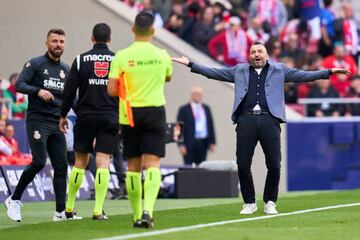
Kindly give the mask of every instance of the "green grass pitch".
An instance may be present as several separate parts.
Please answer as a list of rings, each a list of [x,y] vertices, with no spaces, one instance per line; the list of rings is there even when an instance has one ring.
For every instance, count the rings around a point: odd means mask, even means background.
[[[51,222],[54,206],[54,202],[25,203],[22,212],[23,222],[15,223],[8,219],[4,207],[0,208],[0,240],[59,239],[65,240],[70,239],[93,239],[127,235],[145,233],[173,228],[245,218],[255,218],[264,215],[262,201],[258,201],[258,210],[255,214],[248,216],[239,215],[242,204],[241,198],[232,198],[228,199],[159,199],[156,206],[155,219],[155,228],[150,230],[144,229],[133,229],[131,222],[131,212],[128,200],[118,200],[106,201],[104,208],[109,217],[108,221],[94,221],[90,219],[94,201],[77,201],[78,214],[86,218],[80,221]],[[232,239],[243,240],[290,240],[299,239],[304,240],[337,239],[356,240],[360,239],[360,205],[350,207],[333,209],[265,219],[259,219],[252,221],[240,222],[191,230],[187,230],[144,237],[136,236],[135,239],[159,239],[188,240],[192,239],[201,240],[219,239],[224,240]],[[360,190],[352,190],[350,191],[304,192],[281,194],[277,203],[279,212],[284,213],[343,204],[360,203]]]

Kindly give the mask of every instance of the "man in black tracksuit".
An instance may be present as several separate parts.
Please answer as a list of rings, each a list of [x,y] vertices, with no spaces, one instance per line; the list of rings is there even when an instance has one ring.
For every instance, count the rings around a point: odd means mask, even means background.
[[[28,138],[32,155],[32,163],[26,168],[22,174],[14,192],[5,202],[8,216],[13,220],[19,222],[21,221],[21,197],[27,186],[34,178],[37,173],[45,166],[47,152],[50,158],[54,170],[54,176],[53,185],[55,193],[56,207],[56,211],[53,218],[54,221],[60,221],[65,219],[65,204],[67,166],[66,153],[66,143],[64,135],[58,128],[60,113],[60,106],[62,102],[62,93],[69,71],[69,66],[59,60],[64,50],[65,42],[65,34],[63,30],[59,29],[51,29],[47,35],[46,45],[48,49],[47,54],[32,59],[26,63],[16,83],[15,87],[16,91],[27,94],[29,99],[26,122]]]
[[[108,74],[111,60],[113,59],[114,53],[109,50],[107,45],[110,41],[111,31],[110,27],[104,23],[99,23],[94,26],[92,35],[93,49],[89,51],[77,56],[72,65],[69,77],[63,93],[64,99],[61,109],[60,130],[66,133],[67,127],[67,123],[66,116],[69,111],[78,89],[78,100],[74,110],[77,116],[76,122],[74,128],[74,140],[75,162],[74,166],[69,177],[68,196],[66,204],[66,216],[71,219],[74,215],[74,209],[76,194],[80,187],[84,176],[84,172],[89,160],[89,153],[95,151],[97,170],[95,178],[95,207],[93,211],[93,220],[103,220],[107,219],[103,211],[103,204],[107,191],[109,179],[109,165],[110,155],[113,154],[117,146],[118,138],[118,98],[111,97],[107,94]],[[93,146],[96,138],[95,149]]]

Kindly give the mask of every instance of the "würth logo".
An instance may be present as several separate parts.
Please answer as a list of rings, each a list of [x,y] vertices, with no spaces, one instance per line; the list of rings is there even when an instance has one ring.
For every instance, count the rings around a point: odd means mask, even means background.
[[[128,62],[128,66],[131,67],[135,66],[135,61],[133,60],[129,60]]]
[[[109,63],[110,62],[94,62],[94,72],[96,76],[100,78],[104,78],[108,75]]]

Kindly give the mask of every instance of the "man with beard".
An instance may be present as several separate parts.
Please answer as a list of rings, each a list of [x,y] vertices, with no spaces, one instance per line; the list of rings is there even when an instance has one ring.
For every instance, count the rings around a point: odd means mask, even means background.
[[[19,222],[22,220],[21,215],[21,197],[26,188],[32,181],[38,172],[42,170],[46,163],[46,155],[49,155],[54,171],[53,187],[55,192],[56,208],[53,218],[54,221],[61,221],[66,219],[65,212],[66,179],[67,171],[66,148],[66,142],[64,134],[59,130],[60,106],[62,102],[62,93],[67,76],[69,72],[69,66],[59,60],[64,50],[65,42],[65,32],[61,29],[50,29],[45,44],[48,50],[44,55],[32,59],[26,63],[15,85],[15,90],[28,95],[28,105],[26,122],[28,138],[32,155],[32,162],[23,172],[13,194],[4,201],[7,208],[7,214],[10,219]]]
[[[267,50],[263,44],[259,42],[255,42],[250,46],[249,57],[249,63],[239,64],[233,67],[211,68],[198,64],[190,62],[186,57],[178,58],[173,58],[174,61],[190,67],[192,72],[201,74],[211,79],[233,83],[235,84],[235,97],[232,116],[231,117],[234,124],[237,124],[235,131],[237,140],[236,151],[238,170],[241,192],[244,202],[243,208],[239,214],[254,214],[257,210],[254,185],[251,169],[252,159],[257,142],[259,141],[264,152],[267,171],[268,169],[263,197],[265,214],[278,214],[275,204],[277,200],[280,177],[280,162],[281,158],[280,149],[280,124],[286,121],[285,111],[284,88],[285,82],[308,82],[320,79],[327,79],[333,74],[350,74],[349,70],[337,68],[315,71],[305,71],[288,67],[283,63],[276,63],[269,61]]]

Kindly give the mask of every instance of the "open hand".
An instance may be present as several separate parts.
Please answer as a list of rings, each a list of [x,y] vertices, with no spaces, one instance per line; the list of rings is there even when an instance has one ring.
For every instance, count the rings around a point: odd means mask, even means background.
[[[189,63],[190,62],[188,58],[184,56],[183,56],[180,58],[173,57],[172,59],[173,61],[187,66]]]
[[[343,74],[350,75],[351,73],[348,69],[338,68],[332,68],[331,70],[333,75],[334,74]]]

